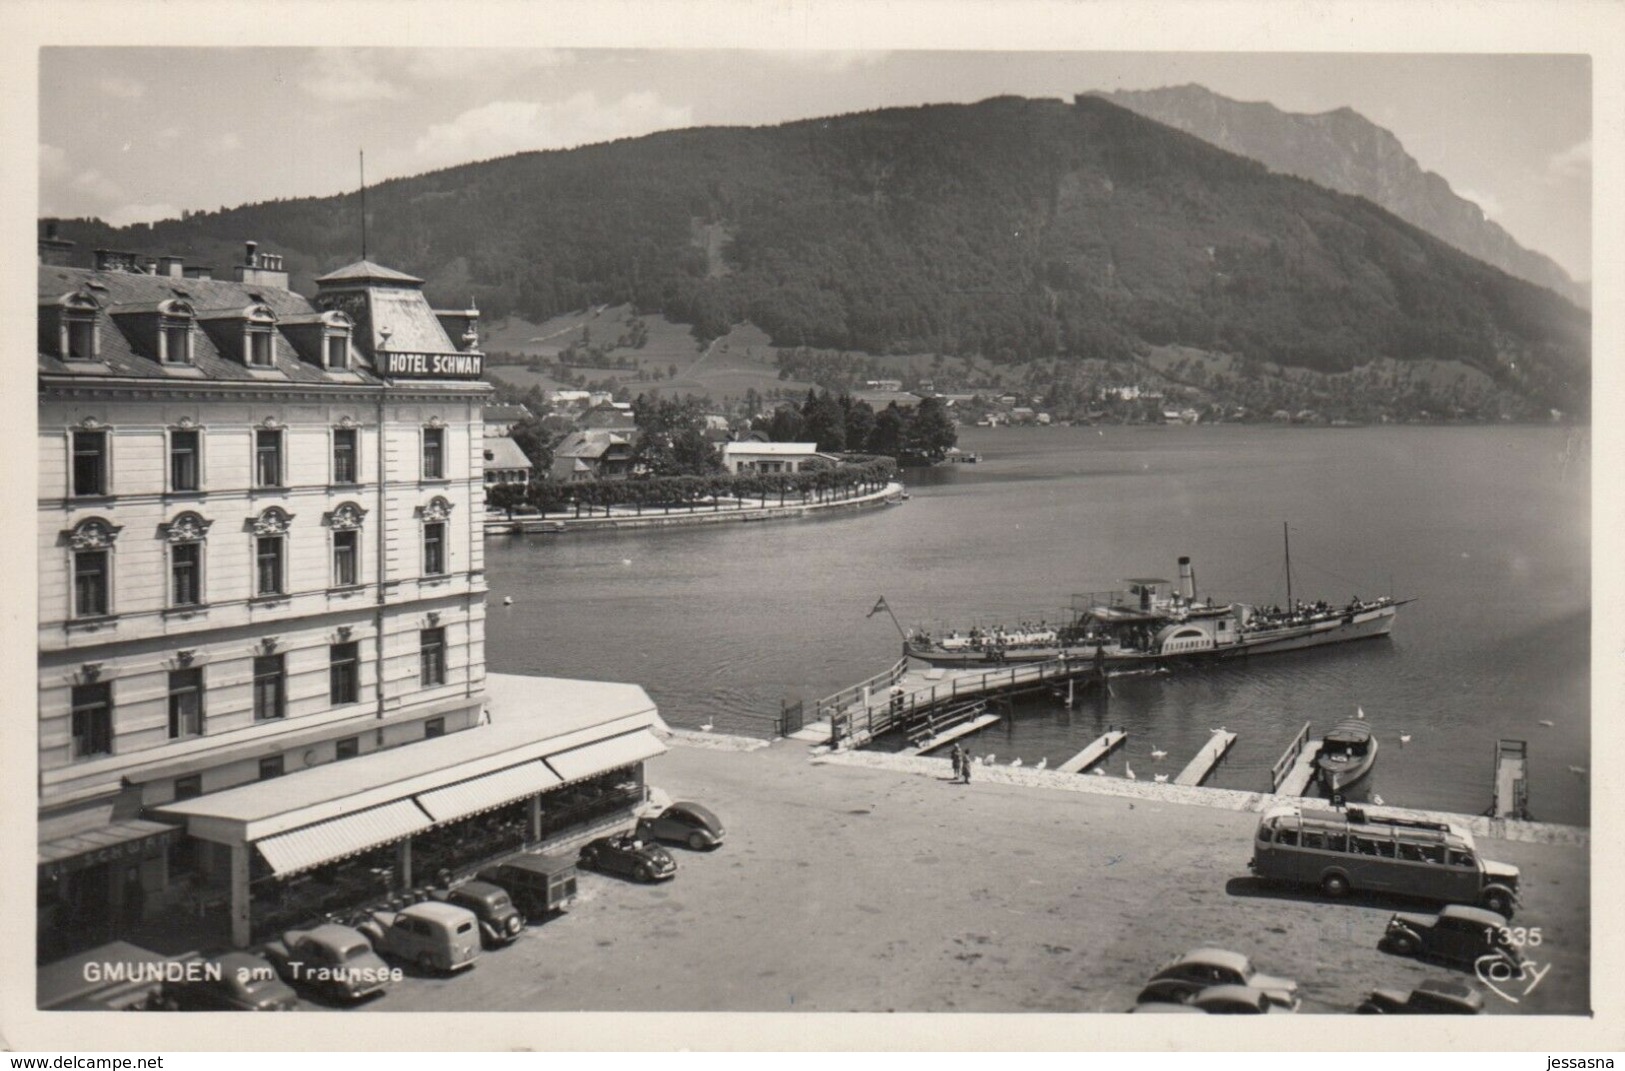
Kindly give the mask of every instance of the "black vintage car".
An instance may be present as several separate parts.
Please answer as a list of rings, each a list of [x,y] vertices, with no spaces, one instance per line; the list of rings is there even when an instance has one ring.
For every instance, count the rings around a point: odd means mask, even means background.
[[[1453,904],[1447,906],[1436,916],[1397,913],[1391,919],[1378,948],[1397,954],[1432,960],[1473,971],[1481,961],[1503,963],[1516,975],[1522,971],[1523,961],[1521,952],[1506,939],[1506,920],[1498,914],[1481,908]]]
[[[1360,1014],[1482,1014],[1484,1006],[1483,997],[1466,982],[1442,979],[1427,979],[1408,992],[1391,989],[1374,989],[1356,1009]]]
[[[274,967],[266,960],[247,952],[235,951],[193,963],[179,980],[165,984],[154,1006],[161,1008],[186,1011],[282,1011],[295,1009],[298,997],[292,989],[280,979]]]
[[[644,882],[669,879],[675,876],[677,865],[672,856],[662,847],[634,834],[621,834],[593,840],[581,848],[579,859],[582,866]]]
[[[675,802],[656,815],[639,819],[637,834],[645,838],[683,844],[695,851],[714,849],[722,844],[725,834],[721,820],[707,808],[694,802]]]
[[[473,913],[479,921],[482,944],[486,949],[498,947],[511,943],[519,937],[524,928],[524,919],[506,890],[486,881],[472,880],[448,889],[438,888],[429,890],[431,898],[461,907]]]

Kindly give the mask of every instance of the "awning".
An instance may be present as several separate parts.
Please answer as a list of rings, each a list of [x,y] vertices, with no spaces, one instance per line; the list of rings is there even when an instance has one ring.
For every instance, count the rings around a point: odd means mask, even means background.
[[[256,846],[277,875],[285,875],[310,868],[402,839],[430,827],[433,823],[413,799],[404,799],[257,841]]]
[[[116,860],[137,860],[162,854],[169,836],[180,831],[178,826],[140,819],[129,819],[109,823],[40,843],[38,849],[38,865],[57,871],[74,870]]]
[[[565,781],[576,781],[605,771],[632,764],[663,753],[668,749],[651,733],[644,728],[633,732],[613,737],[594,743],[548,756],[546,762]]]
[[[560,777],[542,761],[535,760],[435,790],[418,794],[416,800],[435,822],[447,822],[506,804],[543,791],[560,783]]]

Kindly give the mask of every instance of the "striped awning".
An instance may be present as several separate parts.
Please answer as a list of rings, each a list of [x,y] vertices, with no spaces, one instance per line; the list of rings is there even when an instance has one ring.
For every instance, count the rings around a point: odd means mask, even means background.
[[[559,784],[561,779],[542,760],[535,760],[418,795],[416,800],[435,822],[447,822],[495,808],[540,792]]]
[[[435,824],[410,797],[259,840],[256,846],[277,875],[287,875],[397,841],[428,828]]]
[[[545,761],[565,781],[574,781],[650,758],[663,753],[667,750],[664,744],[645,728],[548,756]]]

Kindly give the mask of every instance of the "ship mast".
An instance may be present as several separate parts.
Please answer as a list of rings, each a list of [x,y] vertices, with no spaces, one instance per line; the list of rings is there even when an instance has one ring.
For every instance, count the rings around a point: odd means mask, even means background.
[[[1287,522],[1283,522],[1283,535],[1285,554],[1286,580],[1286,588],[1288,603],[1288,612],[1292,612],[1293,604],[1292,599],[1289,528]]]

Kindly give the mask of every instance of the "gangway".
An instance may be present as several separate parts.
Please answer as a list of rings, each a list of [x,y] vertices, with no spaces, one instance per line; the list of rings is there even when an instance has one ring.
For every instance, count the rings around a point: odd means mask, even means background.
[[[1076,773],[1085,771],[1103,759],[1126,740],[1127,733],[1122,730],[1110,730],[1078,753],[1055,768],[1061,773]]]
[[[1238,734],[1222,729],[1214,731],[1212,736],[1180,774],[1173,780],[1175,784],[1189,786],[1199,786],[1237,739]]]

